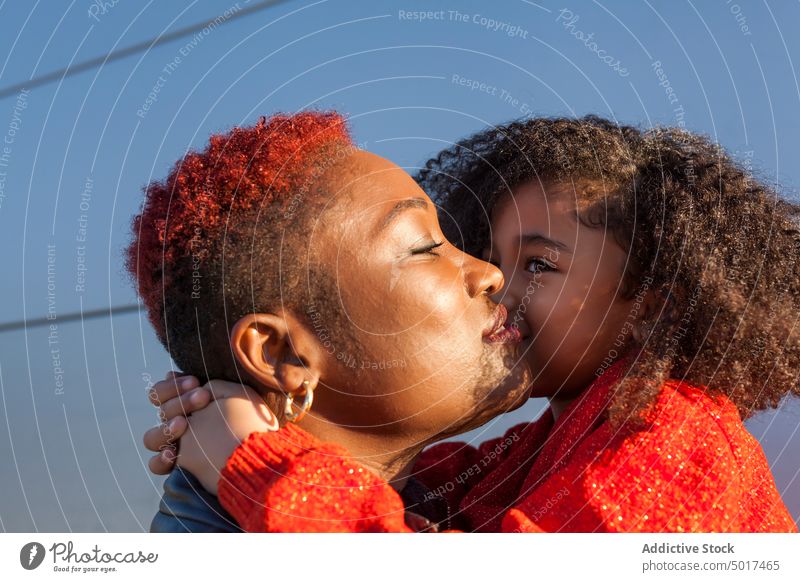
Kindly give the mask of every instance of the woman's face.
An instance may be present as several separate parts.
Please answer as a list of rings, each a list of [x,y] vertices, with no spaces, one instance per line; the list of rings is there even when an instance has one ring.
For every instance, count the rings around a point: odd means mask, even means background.
[[[515,365],[519,337],[502,329],[504,310],[489,299],[503,287],[503,276],[496,267],[459,251],[442,236],[434,204],[404,170],[375,155],[358,151],[325,175],[325,188],[331,200],[330,208],[322,212],[310,235],[322,266],[333,279],[332,309],[321,309],[311,320],[327,356],[321,379],[326,388],[316,397],[312,413],[336,424],[388,433],[441,436],[478,427],[496,415],[524,403],[531,380],[526,366]],[[338,313],[334,321],[326,321],[323,312]]]
[[[621,355],[637,316],[634,300],[620,298],[621,282],[628,254],[614,239],[613,233],[601,227],[587,226],[577,219],[575,192],[571,186],[543,185],[535,180],[518,187],[495,207],[492,214],[492,247],[484,251],[484,258],[499,266],[508,285],[493,298],[508,307],[510,323],[518,325],[523,340],[520,349],[533,374],[532,397],[572,398],[590,383],[607,360]]]

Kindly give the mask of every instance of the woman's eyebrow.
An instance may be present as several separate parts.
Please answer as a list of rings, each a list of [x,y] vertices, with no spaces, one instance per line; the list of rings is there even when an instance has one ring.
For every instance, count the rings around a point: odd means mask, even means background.
[[[401,200],[390,210],[384,218],[379,230],[382,230],[389,226],[403,211],[410,209],[419,209],[428,210],[428,202],[423,198],[418,197]]]
[[[552,239],[540,233],[529,233],[520,235],[520,244],[543,244],[546,246],[554,247],[560,250],[569,251],[569,247],[563,243]]]

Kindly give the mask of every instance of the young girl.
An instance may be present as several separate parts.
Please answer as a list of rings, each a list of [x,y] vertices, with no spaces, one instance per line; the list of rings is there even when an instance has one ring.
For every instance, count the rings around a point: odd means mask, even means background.
[[[640,130],[590,116],[580,119],[529,119],[486,130],[437,155],[417,179],[441,207],[444,232],[453,243],[500,266],[508,286],[497,296],[522,336],[528,363],[535,374],[532,396],[549,398],[551,406],[537,421],[512,428],[504,436],[474,448],[462,443],[444,443],[428,449],[414,467],[414,475],[430,489],[429,497],[446,501],[448,518],[433,526],[471,531],[798,531],[776,488],[763,452],[741,421],[762,409],[778,406],[785,396],[799,393],[800,353],[800,237],[797,206],[785,201],[708,139],[677,129]],[[221,474],[220,501],[246,530],[303,531],[302,520],[286,521],[281,515],[303,515],[303,506],[282,507],[274,493],[291,486],[304,497],[316,495],[315,487],[297,476],[306,469],[298,457],[317,458],[327,445],[308,439],[295,424],[276,432],[251,434],[233,453]],[[326,468],[326,483],[347,483],[349,492],[360,466],[343,456]],[[370,481],[369,495],[403,505],[395,493]],[[312,520],[324,520],[337,515],[316,504]],[[212,438],[215,422],[204,422],[196,438]],[[368,506],[355,493],[352,507]]]

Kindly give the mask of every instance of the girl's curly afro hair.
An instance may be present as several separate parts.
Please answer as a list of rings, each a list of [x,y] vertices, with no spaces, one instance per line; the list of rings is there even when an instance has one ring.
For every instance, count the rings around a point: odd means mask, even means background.
[[[631,258],[624,280],[625,293],[630,297],[646,280],[660,304],[650,316],[650,332],[632,342],[632,353],[638,355],[617,390],[609,412],[611,420],[641,419],[665,379],[676,378],[706,387],[710,394],[726,394],[738,407],[743,419],[760,409],[777,406],[787,394],[800,394],[800,231],[798,227],[799,206],[781,198],[776,191],[706,137],[671,127],[644,131],[593,116],[578,118],[530,118],[486,129],[454,145],[426,163],[416,179],[441,207],[444,233],[467,252],[478,256],[489,244],[491,212],[498,199],[530,180],[571,186],[584,203],[581,219],[598,227],[610,229]]]

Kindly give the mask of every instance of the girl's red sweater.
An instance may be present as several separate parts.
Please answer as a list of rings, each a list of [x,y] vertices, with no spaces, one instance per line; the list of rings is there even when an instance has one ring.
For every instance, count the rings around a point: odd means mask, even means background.
[[[701,389],[675,380],[663,385],[647,429],[614,428],[602,417],[622,369],[619,363],[611,367],[562,413],[555,423],[549,409],[537,421],[512,427],[503,437],[487,441],[476,448],[463,443],[442,443],[425,450],[415,468],[415,476],[450,504],[452,522],[463,531],[499,532],[797,532],[797,528],[780,497],[761,446],[746,430],[734,405],[723,396],[712,398]],[[401,498],[388,484],[355,461],[340,445],[321,442],[292,423],[276,432],[252,434],[238,447],[223,470],[219,486],[219,500],[245,531],[276,532],[407,532]]]

